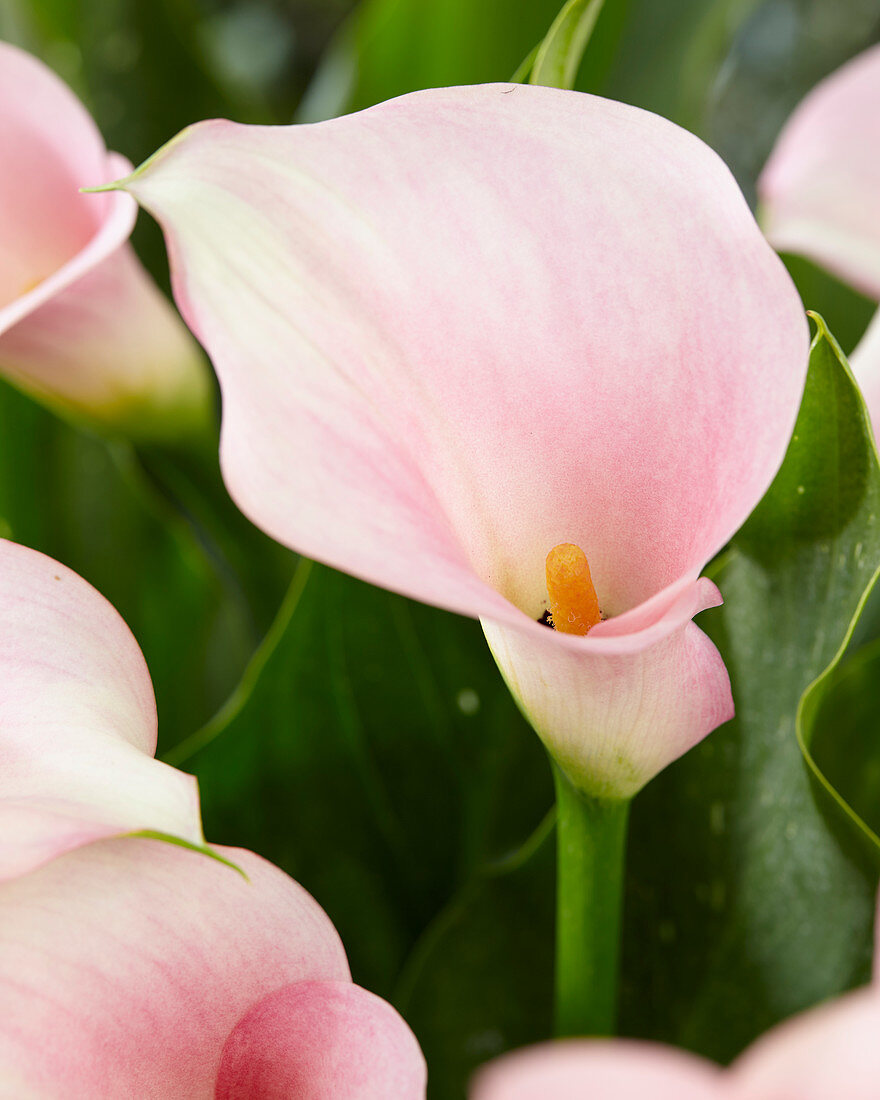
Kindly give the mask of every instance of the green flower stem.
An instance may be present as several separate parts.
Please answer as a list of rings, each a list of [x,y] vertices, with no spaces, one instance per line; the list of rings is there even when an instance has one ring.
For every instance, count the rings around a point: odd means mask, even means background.
[[[623,887],[629,799],[596,799],[579,792],[554,763],[557,811],[556,1033],[560,1037],[583,1035],[611,1035],[616,1021]]]

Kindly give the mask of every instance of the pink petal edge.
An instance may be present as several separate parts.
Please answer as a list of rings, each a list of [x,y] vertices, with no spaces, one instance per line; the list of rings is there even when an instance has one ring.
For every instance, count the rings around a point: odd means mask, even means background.
[[[282,987],[255,1005],[235,1027],[225,1045],[216,1090],[217,1100],[382,1100],[424,1100],[427,1074],[424,1058],[414,1036],[397,1012],[386,1002],[351,982],[308,981]]]
[[[203,843],[197,788],[194,778],[152,759],[156,744],[156,714],[152,687],[144,659],[130,631],[111,605],[75,573],[40,553],[0,539],[0,879],[22,874],[69,850],[103,837],[145,829],[169,833],[196,844]]]
[[[727,1095],[722,1074],[717,1066],[684,1052],[653,1044],[632,1041],[573,1040],[540,1045],[502,1056],[479,1071],[473,1081],[468,1100],[720,1100]]]
[[[249,852],[218,847],[217,851],[243,869],[247,877],[207,856],[157,841],[127,838],[93,843],[0,887],[0,920],[5,948],[0,954],[0,1059],[4,1080],[21,1081],[20,1096],[57,1096],[60,1082],[65,1100],[93,1100],[97,1097],[136,1097],[140,1100],[163,1100],[171,1096],[205,1100],[213,1097],[224,1043],[240,1019],[265,996],[293,982],[350,979],[343,949],[329,918],[302,888],[279,870]]]
[[[841,67],[816,86],[797,107],[780,134],[758,184],[766,235],[776,248],[806,256],[875,299],[880,299],[880,116],[880,46],[873,46]]]
[[[177,437],[205,419],[213,406],[210,378],[195,342],[127,244],[137,213],[136,203],[125,193],[79,194],[79,187],[104,184],[132,170],[128,160],[107,151],[93,121],[69,88],[46,65],[13,46],[0,42],[0,150],[5,168],[0,174],[0,370],[13,384],[63,415],[134,437],[154,438]]]

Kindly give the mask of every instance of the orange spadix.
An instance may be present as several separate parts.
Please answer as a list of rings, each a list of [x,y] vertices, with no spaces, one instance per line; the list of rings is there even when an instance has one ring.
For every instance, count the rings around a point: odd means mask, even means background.
[[[569,543],[556,545],[548,554],[546,560],[546,581],[552,624],[557,631],[585,636],[602,618],[586,555],[579,546]]]

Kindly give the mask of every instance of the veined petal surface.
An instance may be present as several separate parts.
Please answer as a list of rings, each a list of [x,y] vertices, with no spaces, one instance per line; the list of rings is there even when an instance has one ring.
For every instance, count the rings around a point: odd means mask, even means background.
[[[203,841],[195,779],[152,759],[156,744],[156,712],[152,687],[144,659],[130,631],[111,605],[75,573],[40,553],[0,539],[0,880],[22,874],[66,851],[102,837],[142,830],[165,832],[199,845]]]

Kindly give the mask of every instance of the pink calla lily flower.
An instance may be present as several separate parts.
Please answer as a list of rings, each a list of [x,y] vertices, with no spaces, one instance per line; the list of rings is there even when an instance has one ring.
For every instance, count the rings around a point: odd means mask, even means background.
[[[880,301],[880,44],[858,55],[816,86],[799,105],[781,132],[758,184],[763,223],[768,239],[778,250],[806,256],[874,300]],[[880,315],[876,315],[850,359],[875,425],[880,425]]]
[[[0,539],[0,881],[32,870],[65,852],[102,838],[145,830],[166,833],[196,845],[204,845],[196,779],[154,760],[157,732],[155,701],[146,664],[132,634],[113,607],[80,577],[43,554]]]
[[[758,185],[765,233],[778,250],[805,255],[874,299],[880,299],[880,69],[880,46],[871,47],[818,84],[803,100],[781,131]]]
[[[223,390],[222,466],[231,495],[251,519],[283,544],[379,585],[481,620],[492,651],[522,709],[574,782],[592,794],[626,797],[733,713],[728,678],[717,650],[690,620],[721,597],[700,572],[754,508],[780,464],[797,412],[807,365],[808,329],[799,299],[722,162],[696,138],[652,114],[595,97],[541,87],[487,85],[420,92],[320,125],[269,128],[208,121],[182,132],[121,185],[158,218],[166,233],[177,303],[213,359]],[[537,622],[549,609],[545,559],[560,544],[573,544],[605,618],[581,637]],[[556,621],[583,619],[580,610],[555,610]]]
[[[863,1100],[875,1100],[880,1093],[880,992],[870,987],[788,1020],[762,1037],[726,1070],[688,1053],[654,1044],[631,1041],[572,1041],[535,1047],[507,1055],[483,1068],[476,1076],[469,1100],[648,1100]]]
[[[303,889],[279,870],[248,851],[217,849],[248,876],[201,854],[154,840],[129,838],[92,843],[0,887],[0,1078],[5,1096],[74,1100],[164,1100],[171,1097],[192,1100],[424,1100],[426,1070],[417,1041],[392,1006],[351,982],[343,948],[329,918]]]
[[[196,424],[210,406],[210,380],[200,352],[180,320],[140,264],[127,241],[136,219],[136,205],[125,195],[81,195],[78,189],[130,170],[127,160],[108,151],[85,108],[53,72],[35,58],[8,44],[0,42],[0,373],[15,385],[60,412],[104,428],[147,437],[171,436]]]
[[[343,948],[330,920],[313,899],[284,873],[249,852],[229,849],[191,850],[203,843],[195,780],[155,760],[155,706],[147,669],[135,641],[116,612],[85,581],[42,554],[0,539],[0,1058],[0,1091],[5,1096],[82,1100],[177,1097],[264,1100],[424,1100],[425,1062],[411,1032],[389,1004],[352,984]],[[126,834],[145,830],[179,834],[183,842]]]

